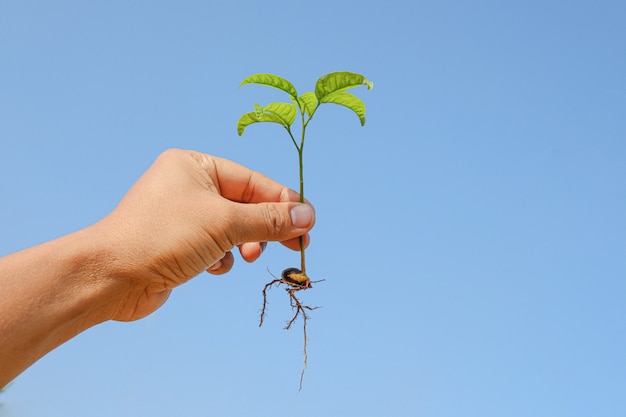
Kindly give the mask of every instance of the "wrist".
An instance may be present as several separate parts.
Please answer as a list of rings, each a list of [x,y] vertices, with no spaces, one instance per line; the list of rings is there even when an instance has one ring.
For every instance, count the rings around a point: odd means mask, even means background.
[[[120,279],[120,274],[116,272],[118,260],[113,239],[109,239],[100,227],[96,224],[76,232],[61,239],[59,250],[65,250],[65,257],[62,268],[66,270],[68,283],[72,285],[73,292],[70,296],[77,309],[83,316],[87,328],[114,318],[119,299],[123,297],[129,286],[128,280]]]

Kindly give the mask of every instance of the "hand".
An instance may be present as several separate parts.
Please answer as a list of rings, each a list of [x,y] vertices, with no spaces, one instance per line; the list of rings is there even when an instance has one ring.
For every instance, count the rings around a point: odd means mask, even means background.
[[[171,150],[162,154],[129,191],[114,211],[96,224],[57,239],[0,258],[0,388],[49,351],[90,327],[111,319],[127,321],[139,319],[154,311],[165,302],[172,289],[207,269],[216,274],[228,272],[233,264],[232,248],[238,246],[243,258],[250,262],[259,257],[264,241],[279,241],[291,249],[300,249],[299,236],[305,236],[304,243],[308,243],[307,231],[314,225],[314,211],[310,205],[300,203],[298,194],[255,172],[229,161],[192,151]]]
[[[300,250],[299,236],[305,235],[305,244],[309,244],[307,232],[314,225],[314,210],[310,205],[299,203],[299,194],[254,171],[227,160],[191,151],[171,150],[163,153],[128,192],[117,208],[94,227],[108,239],[110,251],[107,262],[110,278],[118,281],[124,289],[111,318],[123,321],[135,320],[150,314],[165,302],[173,288],[187,281],[205,270],[216,275],[230,271],[234,261],[231,249],[237,246],[244,260],[251,262],[259,257],[266,241],[277,241],[294,250]]]

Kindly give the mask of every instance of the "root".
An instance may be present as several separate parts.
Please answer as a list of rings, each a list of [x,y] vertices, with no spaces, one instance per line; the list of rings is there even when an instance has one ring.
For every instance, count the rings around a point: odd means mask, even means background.
[[[274,280],[267,284],[265,286],[263,290],[263,304],[260,317],[259,328],[263,325],[264,318],[267,304],[267,296],[266,292],[268,288],[272,286],[274,284],[279,283],[282,281],[279,279],[274,279]]]
[[[295,282],[292,277],[285,275],[285,271],[297,271],[298,275],[300,271],[294,268],[284,270],[282,278],[278,278],[268,271],[275,279],[266,284],[263,290],[263,304],[261,313],[259,326],[262,326],[267,306],[267,289],[274,285],[286,284],[289,287],[285,289],[289,294],[290,298],[290,305],[295,312],[293,316],[287,323],[285,327],[286,330],[290,329],[300,315],[302,316],[303,324],[303,366],[300,377],[299,386],[299,391],[303,390],[302,389],[304,374],[307,367],[308,356],[307,349],[307,321],[309,318],[305,310],[314,310],[320,307],[312,307],[307,305],[303,305],[297,297],[295,293],[299,291],[311,288],[311,281],[307,279],[305,282]]]
[[[293,323],[297,320],[297,318],[301,313],[303,321],[303,367],[301,371],[299,386],[299,391],[303,390],[302,389],[304,374],[307,367],[308,356],[307,349],[307,344],[308,342],[306,328],[307,330],[307,321],[309,318],[305,311],[305,310],[314,310],[320,307],[311,307],[306,305],[302,305],[301,303],[294,293],[305,288],[293,288],[291,289],[286,289],[290,296],[290,301],[291,305],[296,311],[293,317],[286,325],[285,329],[289,329]]]

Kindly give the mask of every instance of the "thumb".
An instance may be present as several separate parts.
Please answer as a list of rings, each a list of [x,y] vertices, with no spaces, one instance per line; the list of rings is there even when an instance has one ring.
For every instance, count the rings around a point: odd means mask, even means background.
[[[283,241],[303,235],[312,228],[315,222],[315,213],[313,207],[304,203],[267,203],[247,204],[237,203],[237,208],[229,232],[231,242],[236,245],[248,242]]]

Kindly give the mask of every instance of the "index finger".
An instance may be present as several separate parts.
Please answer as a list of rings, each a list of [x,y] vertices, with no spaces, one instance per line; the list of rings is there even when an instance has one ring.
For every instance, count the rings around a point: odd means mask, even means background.
[[[204,154],[200,154],[201,164],[206,173],[211,177],[222,196],[232,201],[246,203],[275,202],[299,202],[299,194],[264,175],[248,168],[242,165],[226,159]]]

